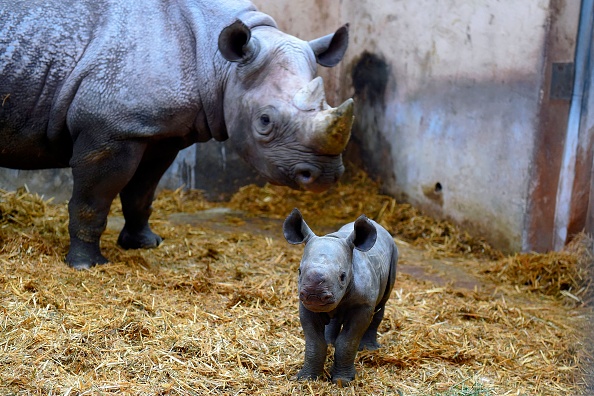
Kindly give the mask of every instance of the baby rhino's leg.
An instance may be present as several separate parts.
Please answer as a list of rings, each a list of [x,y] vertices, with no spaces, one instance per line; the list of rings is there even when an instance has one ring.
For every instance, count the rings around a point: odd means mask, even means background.
[[[389,276],[385,292],[379,304],[376,306],[372,321],[365,333],[359,345],[359,350],[367,349],[370,350],[375,350],[381,347],[377,340],[377,331],[385,313],[385,306],[390,296],[395,283],[396,273],[396,268],[398,256],[398,252],[394,244],[394,248],[392,252],[390,265]]]
[[[364,306],[357,309],[350,310],[348,317],[345,317],[343,327],[336,340],[335,345],[335,360],[331,372],[333,382],[339,386],[343,386],[355,379],[356,373],[354,363],[359,345],[362,338],[372,319],[373,313],[373,307]]]
[[[375,350],[381,347],[377,340],[377,331],[380,324],[384,316],[384,310],[385,304],[381,304],[383,305],[377,307],[375,313],[369,326],[365,332],[359,344],[359,350]]]
[[[335,317],[330,320],[330,323],[326,326],[325,331],[325,339],[328,344],[334,345],[335,343],[341,328],[342,324],[338,319],[339,318]]]
[[[305,351],[304,364],[302,368],[299,372],[296,377],[299,380],[317,379],[323,374],[324,364],[326,359],[327,345],[324,335],[324,329],[329,320],[328,314],[322,313],[315,313],[308,310],[300,303],[299,311],[301,324],[305,335]]]

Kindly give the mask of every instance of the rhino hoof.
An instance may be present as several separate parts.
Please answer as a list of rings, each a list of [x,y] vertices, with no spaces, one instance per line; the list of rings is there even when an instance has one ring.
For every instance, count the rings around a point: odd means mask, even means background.
[[[70,267],[79,270],[86,270],[97,264],[105,264],[109,261],[101,254],[98,243],[85,242],[74,236],[71,240],[70,248],[65,260]]]
[[[139,232],[133,233],[129,231],[124,227],[119,236],[118,241],[118,245],[125,249],[153,248],[158,246],[162,243],[162,238],[156,234],[151,231],[148,227]]]
[[[320,375],[313,373],[307,371],[302,369],[303,370],[300,370],[298,374],[290,378],[291,380],[296,381],[313,380],[317,380],[320,376]]]
[[[349,385],[351,381],[346,379],[340,378],[333,380],[333,382],[336,386],[341,388]]]
[[[73,254],[69,252],[65,260],[68,266],[74,269],[79,270],[87,270],[96,265],[105,264],[109,262],[106,258],[101,255],[90,257],[78,254]]]
[[[356,377],[356,371],[354,367],[344,370],[338,370],[334,369],[332,375],[332,382],[339,387],[344,387],[350,385],[352,381],[354,381]]]
[[[376,341],[368,341],[364,342],[362,340],[359,346],[359,351],[365,350],[372,351],[376,350],[381,348],[381,345]]]

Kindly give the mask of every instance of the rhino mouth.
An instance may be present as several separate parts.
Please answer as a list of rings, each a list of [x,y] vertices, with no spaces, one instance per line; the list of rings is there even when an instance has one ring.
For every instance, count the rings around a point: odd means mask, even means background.
[[[336,304],[322,303],[319,304],[315,303],[301,301],[305,308],[310,311],[315,312],[328,312],[332,311],[336,308]]]
[[[283,186],[287,186],[296,190],[303,190],[318,193],[324,192],[336,184],[344,172],[344,166],[342,163],[334,169],[327,170],[312,164],[299,164],[291,168],[278,165],[275,173],[271,174],[260,173],[270,184]]]
[[[337,303],[336,298],[332,295],[326,292],[327,293],[317,294],[300,295],[300,300],[302,303],[308,310],[316,312],[327,312],[332,310],[336,307]]]

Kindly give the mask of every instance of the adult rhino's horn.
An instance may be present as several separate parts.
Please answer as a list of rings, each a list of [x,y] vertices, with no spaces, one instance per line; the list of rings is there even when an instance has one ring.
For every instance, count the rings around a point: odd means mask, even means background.
[[[305,145],[324,155],[338,155],[343,152],[350,138],[351,130],[354,117],[354,103],[353,99],[349,99],[339,106],[339,107],[321,111],[314,117],[313,127],[309,135],[305,137]]]
[[[293,104],[299,109],[303,111],[324,110],[330,108],[326,102],[324,87],[322,78],[318,76],[311,81],[303,88],[296,93],[293,99]]]

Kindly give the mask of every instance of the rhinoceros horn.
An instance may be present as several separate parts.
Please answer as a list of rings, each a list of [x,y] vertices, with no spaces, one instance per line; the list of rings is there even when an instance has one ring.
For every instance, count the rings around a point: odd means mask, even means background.
[[[312,118],[312,122],[300,138],[301,141],[304,145],[313,149],[320,154],[329,155],[338,155],[344,150],[350,138],[351,129],[354,117],[354,103],[352,99],[347,100],[337,108],[332,108],[326,103],[322,80],[321,77],[317,77],[295,95],[293,101],[295,106],[301,110],[306,111],[317,111],[316,115]]]
[[[353,99],[349,99],[336,108],[330,107],[326,101],[326,96],[324,92],[324,84],[321,77],[317,77],[293,96],[293,104],[299,109],[303,111],[317,111],[317,113],[313,118],[310,126],[300,138],[302,143],[306,146],[313,149],[321,154],[330,155],[337,155],[343,152],[351,136],[351,128],[353,124]]]
[[[314,124],[315,128],[307,138],[308,142],[308,146],[323,154],[332,155],[337,155],[343,152],[350,138],[351,130],[354,118],[354,103],[353,99],[349,98],[337,108],[333,108],[319,112],[314,119]]]
[[[318,76],[307,85],[295,94],[293,101],[294,105],[299,109],[304,111],[323,110],[330,108],[326,102],[324,87],[322,78]]]

